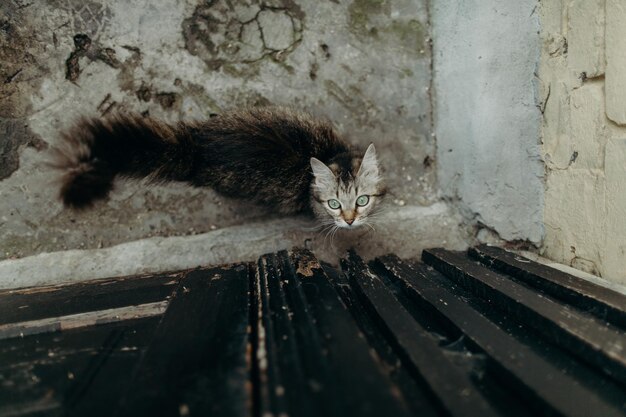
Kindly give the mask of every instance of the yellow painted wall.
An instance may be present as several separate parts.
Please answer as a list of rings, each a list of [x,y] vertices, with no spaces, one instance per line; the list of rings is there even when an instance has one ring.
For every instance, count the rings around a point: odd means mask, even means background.
[[[542,138],[544,159],[546,164],[545,223],[545,238],[541,251],[541,255],[617,282],[626,283],[626,3],[622,0],[546,0],[541,2],[541,23],[542,53],[539,71],[541,106],[543,113]]]

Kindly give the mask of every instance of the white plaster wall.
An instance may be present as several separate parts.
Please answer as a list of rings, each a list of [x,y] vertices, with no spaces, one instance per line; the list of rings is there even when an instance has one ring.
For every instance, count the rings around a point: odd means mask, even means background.
[[[537,0],[500,1],[496,0],[431,0],[431,18],[433,34],[434,87],[435,95],[434,116],[437,145],[438,182],[444,196],[456,200],[469,219],[494,231],[504,240],[525,240],[539,245],[543,236],[543,164],[540,158],[539,140],[541,112],[537,105],[535,75],[540,49]]]
[[[545,218],[546,234],[541,252],[544,256],[615,282],[626,283],[626,70],[626,4],[621,0],[577,0],[567,1],[551,0],[542,2],[541,13],[542,56],[540,74],[544,113],[543,124],[543,151],[546,164]]]

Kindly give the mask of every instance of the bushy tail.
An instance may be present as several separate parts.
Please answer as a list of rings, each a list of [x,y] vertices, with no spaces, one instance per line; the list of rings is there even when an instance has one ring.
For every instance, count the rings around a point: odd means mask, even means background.
[[[107,197],[117,176],[131,178],[147,178],[152,181],[185,181],[190,177],[196,152],[190,127],[181,123],[175,127],[156,120],[135,115],[118,115],[108,119],[83,119],[71,130],[63,134],[61,144],[53,149],[53,166],[62,172],[61,179],[60,197],[65,205],[74,208],[82,208],[90,206],[96,201]]]

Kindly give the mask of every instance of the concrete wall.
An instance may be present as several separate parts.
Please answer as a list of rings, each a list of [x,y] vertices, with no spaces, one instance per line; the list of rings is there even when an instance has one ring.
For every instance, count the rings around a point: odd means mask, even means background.
[[[16,0],[0,2],[0,259],[65,249],[105,247],[142,237],[193,234],[272,217],[272,213],[222,198],[211,191],[172,185],[147,188],[137,183],[120,184],[109,202],[79,214],[63,209],[57,200],[50,170],[44,166],[46,148],[58,139],[58,133],[81,115],[99,116],[116,111],[133,110],[168,120],[204,118],[230,107],[271,103],[292,105],[332,119],[354,144],[376,143],[388,173],[392,208],[427,206],[433,203],[435,144],[431,134],[429,87],[431,82],[427,8],[424,0],[375,0],[329,1],[273,0],[262,1],[136,0],[113,2],[101,0],[51,0],[34,2]],[[381,252],[389,240],[367,236]],[[406,223],[395,226],[406,230]]]
[[[477,236],[499,237],[505,240],[521,240],[539,244],[543,236],[543,170],[539,142],[541,112],[537,105],[536,82],[535,76],[540,48],[537,0],[500,1],[496,0],[432,0],[433,56],[434,65],[435,117],[439,186],[444,196],[457,202],[468,220],[487,230]]]
[[[465,244],[463,226],[444,204],[433,204],[442,195],[462,211],[466,224],[477,225],[477,237],[530,242],[546,257],[618,282],[626,282],[626,54],[626,10],[619,0],[526,0],[504,2],[495,0],[422,0],[366,0],[311,2],[302,0],[228,1],[60,1],[30,2],[15,0],[0,4],[0,260],[68,248],[98,248],[152,236],[155,247],[170,247],[158,237],[209,232],[201,239],[210,248],[215,239],[235,239],[246,229],[250,246],[240,253],[233,250],[227,256],[255,255],[256,251],[313,241],[326,256],[356,244],[367,257],[393,250],[406,256],[417,255],[421,245],[460,248]],[[132,110],[171,120],[204,118],[229,107],[270,103],[293,105],[332,119],[354,144],[376,143],[384,161],[391,192],[383,233],[344,236],[337,248],[326,246],[323,235],[302,233],[300,222],[283,222],[264,210],[220,197],[213,192],[172,185],[148,188],[136,183],[119,184],[110,201],[82,214],[61,209],[49,169],[44,166],[47,147],[58,139],[58,132],[80,116]],[[92,252],[73,252],[71,270]],[[88,48],[81,48],[87,38],[74,38],[78,33],[92,40]],[[201,262],[198,253],[184,265]],[[128,257],[127,266],[137,264],[137,258]],[[429,42],[432,27],[433,61]],[[134,245],[138,254],[145,245]]]
[[[617,282],[626,283],[626,73],[626,10],[621,0],[584,0],[562,1],[553,0],[542,3],[541,12],[542,57],[540,70],[543,117],[543,151],[546,164],[545,218],[546,234],[541,251],[544,256]]]

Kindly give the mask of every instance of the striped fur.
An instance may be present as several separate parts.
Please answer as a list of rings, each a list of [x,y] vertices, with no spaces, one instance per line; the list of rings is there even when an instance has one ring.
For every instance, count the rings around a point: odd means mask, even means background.
[[[374,148],[365,155],[353,149],[341,139],[329,122],[313,118],[307,114],[277,107],[268,107],[227,112],[202,122],[170,124],[137,115],[118,115],[105,119],[83,119],[72,129],[62,134],[61,144],[54,148],[54,165],[61,173],[60,198],[66,206],[78,209],[88,207],[107,197],[114,186],[116,178],[147,179],[152,182],[182,182],[198,187],[210,187],[223,195],[246,199],[272,208],[281,213],[311,211],[327,220],[329,215],[324,208],[324,200],[329,192],[352,195],[358,190],[382,196],[384,188],[381,181]],[[314,160],[327,167],[335,175],[334,192],[323,188],[324,181],[315,174]]]

